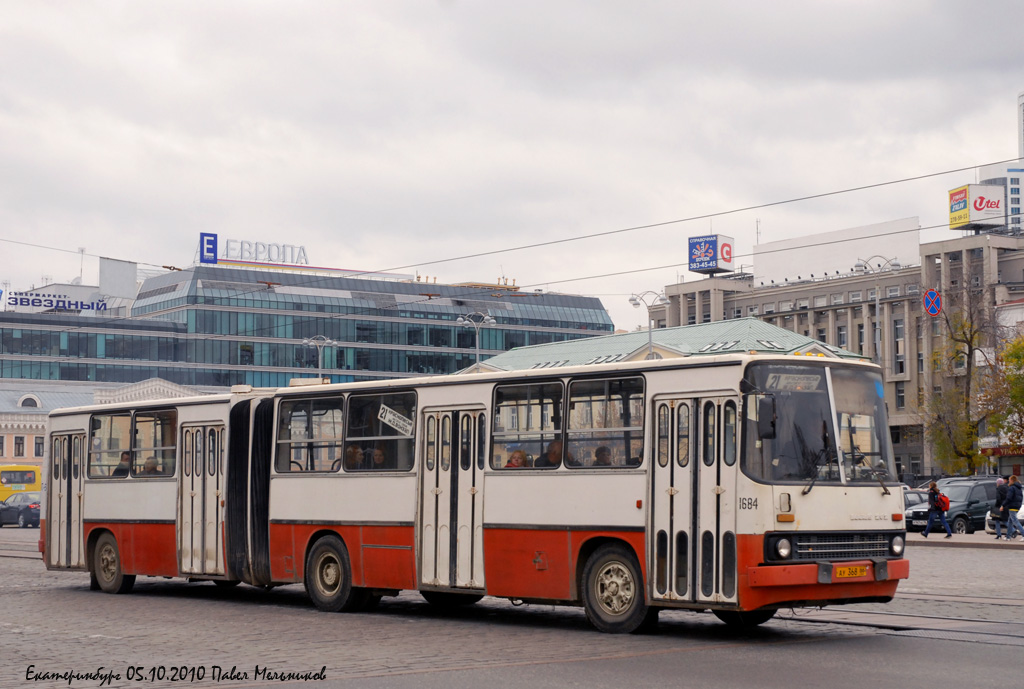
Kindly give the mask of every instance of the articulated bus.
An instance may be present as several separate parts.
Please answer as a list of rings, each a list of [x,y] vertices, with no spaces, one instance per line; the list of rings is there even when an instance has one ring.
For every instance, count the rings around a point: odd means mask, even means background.
[[[403,590],[417,590],[433,606],[458,606],[492,596],[530,603],[581,605],[595,628],[616,634],[650,626],[662,609],[709,610],[729,625],[763,624],[780,608],[891,600],[910,567],[904,556],[903,498],[895,477],[880,371],[874,364],[836,359],[750,354],[359,383],[304,385],[275,390],[238,387],[226,395],[58,410],[49,414],[49,456],[40,546],[47,568],[89,571],[93,589],[125,594],[139,575],[265,586],[302,583],[315,606],[326,611],[359,611]]]

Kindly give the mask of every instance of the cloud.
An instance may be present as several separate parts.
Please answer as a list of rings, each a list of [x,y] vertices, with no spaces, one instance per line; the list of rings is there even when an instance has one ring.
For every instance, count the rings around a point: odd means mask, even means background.
[[[0,237],[163,265],[192,262],[199,232],[304,244],[320,264],[380,269],[700,215],[1003,159],[1016,154],[1014,107],[1024,50],[1015,33],[1024,12],[1015,1],[962,5],[914,0],[903,2],[542,3],[486,4],[464,2],[363,4],[318,2],[22,4],[7,7],[0,39],[0,120]],[[644,322],[625,302],[630,292],[659,288],[676,279],[676,268],[555,285],[560,280],[683,262],[686,236],[712,230],[736,236],[738,253],[751,253],[758,225],[765,241],[919,215],[923,225],[943,219],[944,191],[974,178],[963,174],[786,206],[427,267],[420,271],[452,282],[510,276],[519,282],[603,295],[620,327]],[[16,287],[82,270],[79,257],[9,246],[1,277]]]

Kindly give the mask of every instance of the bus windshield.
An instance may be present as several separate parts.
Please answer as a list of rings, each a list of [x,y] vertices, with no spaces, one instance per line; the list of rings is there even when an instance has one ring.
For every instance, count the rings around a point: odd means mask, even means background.
[[[742,464],[745,473],[756,480],[772,483],[804,482],[809,484],[874,482],[891,480],[895,477],[880,376],[877,372],[855,368],[768,364],[755,364],[748,369],[746,379],[755,390],[744,397],[745,427]]]

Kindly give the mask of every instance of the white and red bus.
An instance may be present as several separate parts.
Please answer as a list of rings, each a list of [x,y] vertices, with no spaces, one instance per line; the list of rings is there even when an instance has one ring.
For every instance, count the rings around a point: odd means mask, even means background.
[[[895,477],[880,371],[872,364],[829,358],[731,354],[707,357],[347,384],[302,385],[278,390],[235,389],[228,395],[58,410],[51,413],[41,548],[47,568],[89,571],[94,587],[114,594],[130,591],[137,576],[177,577],[261,586],[302,583],[316,607],[329,611],[363,609],[402,590],[417,590],[432,604],[451,607],[494,595],[519,601],[582,605],[594,626],[606,632],[630,632],[653,622],[661,608],[709,610],[731,625],[761,624],[781,608],[890,600],[910,569],[904,552],[903,498]]]

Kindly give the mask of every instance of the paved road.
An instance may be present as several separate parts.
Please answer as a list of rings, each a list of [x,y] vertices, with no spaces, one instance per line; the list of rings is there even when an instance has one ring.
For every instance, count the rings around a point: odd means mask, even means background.
[[[640,684],[694,687],[783,687],[851,685],[859,689],[906,686],[907,677],[942,679],[951,686],[1006,687],[1018,674],[1008,659],[1024,651],[1024,606],[1005,597],[1010,586],[1004,573],[1019,568],[1024,548],[1012,543],[964,547],[972,537],[950,539],[942,547],[910,539],[911,577],[891,604],[784,613],[758,630],[737,636],[709,614],[665,612],[656,635],[614,636],[593,632],[579,609],[538,606],[513,607],[507,601],[491,599],[455,614],[441,614],[410,592],[384,602],[375,614],[331,615],[315,611],[298,585],[267,591],[244,586],[229,590],[177,580],[141,579],[132,595],[115,596],[89,591],[85,573],[46,572],[34,551],[38,530],[0,529],[0,556],[0,580],[0,687],[68,687],[65,681],[26,682],[26,669],[33,664],[36,672],[112,669],[121,675],[106,687],[182,686],[182,682],[128,680],[128,667],[205,667],[206,677],[191,686],[474,687],[488,684],[519,687],[628,687]],[[287,672],[316,672],[326,667],[326,682],[277,682],[254,677],[256,664]],[[213,666],[248,674],[245,679],[212,682]],[[71,687],[99,687],[98,680],[78,680]]]

